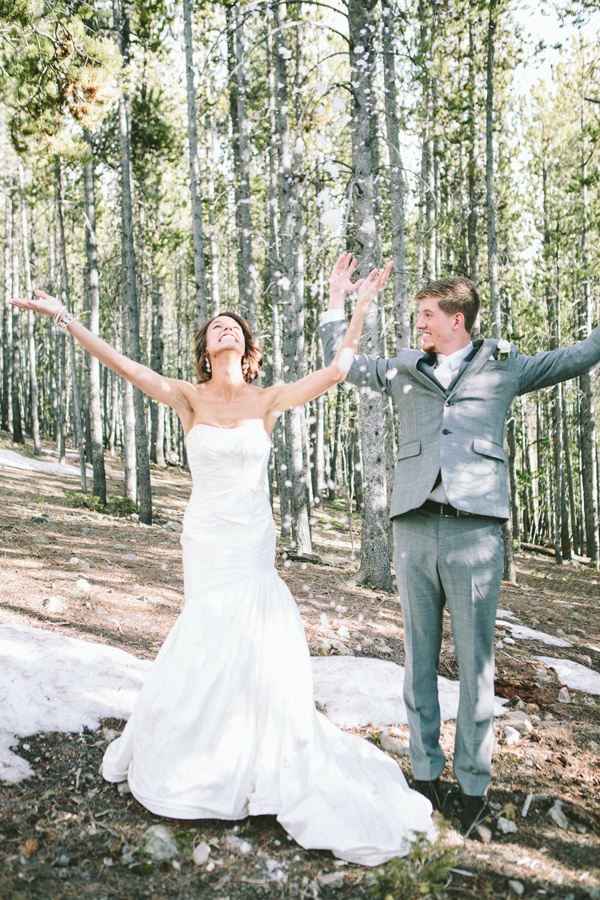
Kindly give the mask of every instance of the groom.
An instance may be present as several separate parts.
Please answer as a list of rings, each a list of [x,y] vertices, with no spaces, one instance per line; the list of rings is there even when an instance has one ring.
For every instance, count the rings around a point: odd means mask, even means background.
[[[435,808],[442,809],[446,794],[439,777],[446,762],[439,744],[440,715],[436,673],[442,637],[442,616],[445,605],[450,613],[461,686],[453,765],[461,792],[463,834],[488,842],[492,835],[491,813],[485,797],[490,780],[493,739],[494,671],[493,636],[503,563],[502,521],[510,516],[503,444],[506,414],[516,396],[576,377],[600,363],[600,329],[596,328],[587,339],[569,348],[522,357],[508,342],[488,339],[472,341],[470,335],[481,304],[476,287],[465,277],[446,277],[428,284],[416,294],[420,314],[416,326],[423,335],[423,351],[404,349],[393,359],[357,354],[347,379],[359,387],[390,394],[398,407],[402,443],[399,450],[390,512],[394,537],[394,565],[403,613],[406,652],[404,693],[410,732],[410,757],[416,789],[428,797]],[[344,299],[354,288],[350,280],[352,269],[333,271],[329,306],[320,329],[327,364],[331,362],[345,332]]]

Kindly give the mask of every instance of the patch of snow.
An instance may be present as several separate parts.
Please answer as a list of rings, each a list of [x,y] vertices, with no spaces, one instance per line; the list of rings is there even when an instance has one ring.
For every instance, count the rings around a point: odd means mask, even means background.
[[[22,455],[10,450],[0,450],[0,466],[14,468],[22,470],[43,472],[47,474],[62,475],[70,475],[80,477],[80,468],[69,465],[64,465],[39,459],[33,459]],[[87,477],[93,477],[93,471],[90,469],[86,469]]]
[[[347,656],[311,657],[315,700],[325,706],[328,718],[335,724],[342,727],[354,727],[372,725],[394,726],[407,723],[407,714],[403,699],[404,668],[390,661]],[[441,716],[444,721],[457,718],[459,695],[459,682],[438,676],[438,687],[440,700]],[[495,702],[494,715],[504,715],[504,710],[500,702]]]
[[[560,638],[538,631],[529,628],[525,626],[518,625],[511,622],[503,622],[501,627],[510,628],[514,638],[523,640],[528,639],[537,640],[549,645],[561,647],[571,647],[571,643]]]
[[[541,656],[536,657],[546,665],[556,671],[560,683],[565,685],[573,690],[585,692],[589,694],[600,695],[600,673],[594,670],[574,661],[566,659],[558,659]]]
[[[16,782],[33,774],[29,764],[9,750],[18,737],[25,737],[41,732],[80,732],[84,727],[95,729],[103,717],[128,718],[151,662],[138,659],[122,650],[102,644],[79,640],[39,628],[16,625],[0,626],[0,780]]]
[[[511,611],[510,610],[498,609],[496,614],[498,618],[504,619],[507,618],[514,618],[515,614]]]

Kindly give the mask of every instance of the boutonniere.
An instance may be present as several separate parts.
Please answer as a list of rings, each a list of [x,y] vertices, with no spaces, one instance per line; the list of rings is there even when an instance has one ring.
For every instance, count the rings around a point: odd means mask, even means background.
[[[497,360],[501,360],[506,359],[510,356],[511,346],[510,341],[503,339],[497,343],[496,358]]]

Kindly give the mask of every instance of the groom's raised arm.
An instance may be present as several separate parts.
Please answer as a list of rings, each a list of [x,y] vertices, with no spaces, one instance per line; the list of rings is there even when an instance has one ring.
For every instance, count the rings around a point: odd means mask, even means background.
[[[379,392],[388,392],[396,371],[393,360],[365,354],[356,354],[347,376],[346,380],[358,387],[368,387],[372,390]],[[345,335],[347,327],[343,310],[330,309],[323,316],[323,321],[319,329],[323,346],[325,365],[330,365]]]

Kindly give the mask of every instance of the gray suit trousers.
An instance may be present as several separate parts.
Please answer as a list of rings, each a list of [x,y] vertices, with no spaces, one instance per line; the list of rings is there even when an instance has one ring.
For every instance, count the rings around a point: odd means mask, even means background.
[[[460,701],[457,721],[453,769],[462,791],[469,795],[484,795],[490,781],[493,739],[494,669],[493,637],[503,563],[503,545],[500,522],[496,519],[483,516],[448,518],[423,510],[414,510],[393,519],[394,563],[404,620],[405,666],[404,700],[407,708],[410,733],[410,758],[414,777],[419,780],[435,780],[444,768],[445,758],[439,744],[440,712],[437,685],[437,669],[442,636],[442,615],[446,604],[450,614],[460,681]]]

